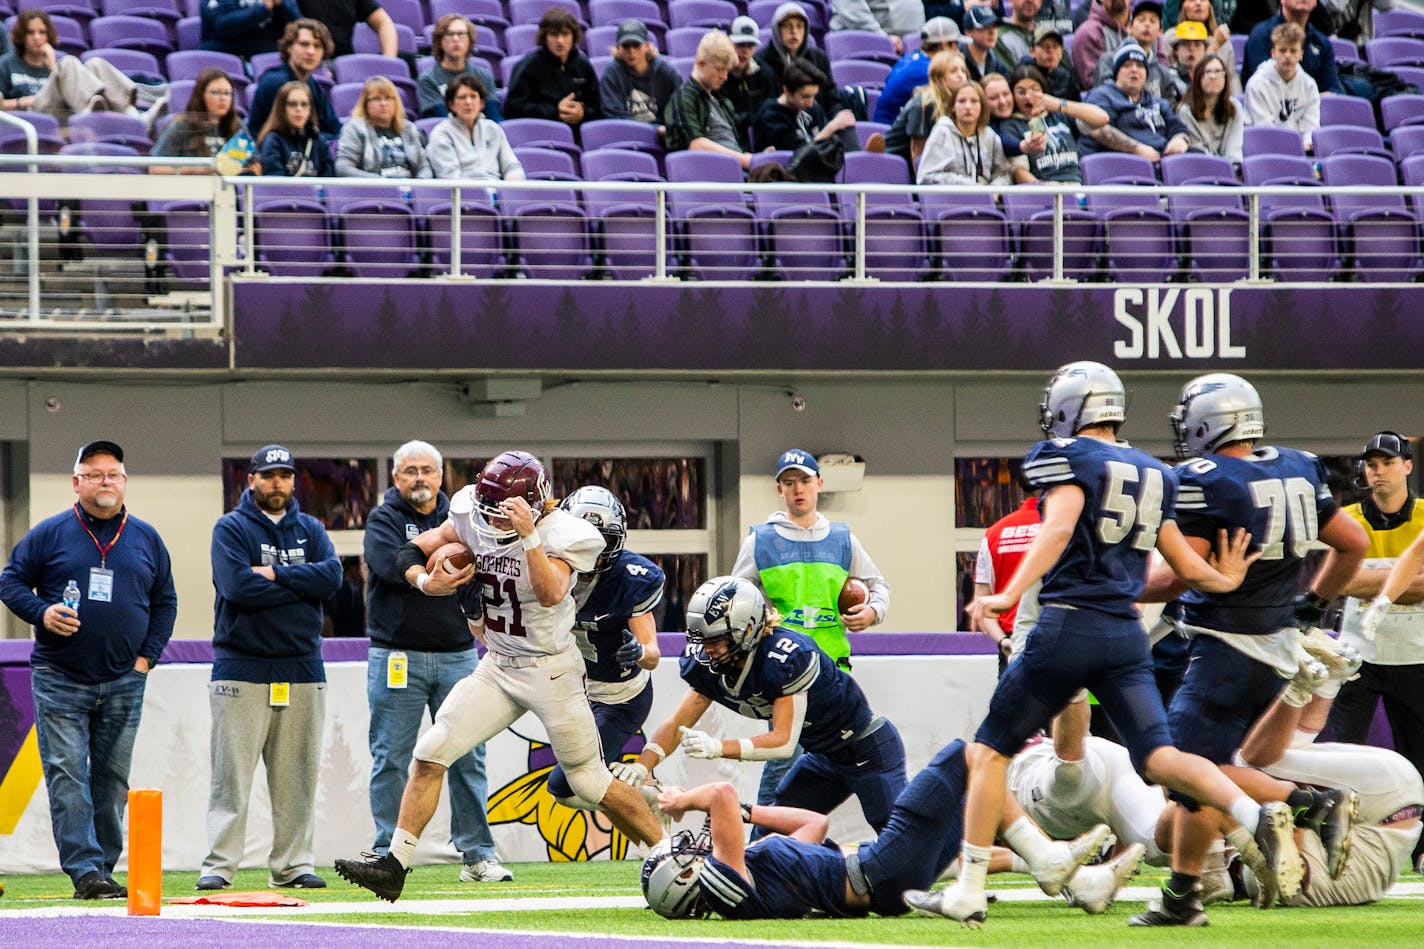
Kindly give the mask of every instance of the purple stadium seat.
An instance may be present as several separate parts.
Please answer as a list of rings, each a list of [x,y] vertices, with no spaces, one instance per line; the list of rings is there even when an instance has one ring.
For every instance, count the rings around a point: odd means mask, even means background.
[[[380,54],[380,44],[378,35],[366,23],[357,23],[353,32],[352,39],[353,52],[360,53]],[[416,33],[402,23],[395,23],[398,42],[398,51],[413,56],[419,52],[416,41]]]
[[[1420,189],[1409,196],[1410,206],[1417,219],[1424,220],[1424,152],[1404,159],[1400,165],[1400,177],[1403,184],[1414,189]]]
[[[508,0],[508,6],[511,23],[537,24],[545,11],[553,7],[562,7],[570,12],[586,27],[589,21],[582,3],[577,0]]]
[[[690,57],[695,56],[697,46],[701,39],[708,31],[706,27],[676,27],[668,30],[665,37],[667,47],[662,51],[671,57]]]
[[[1377,38],[1367,41],[1364,45],[1366,63],[1376,68],[1386,68],[1398,65],[1409,66],[1424,66],[1424,40],[1407,37],[1394,36]]]
[[[363,188],[329,183],[325,188],[325,203],[339,234],[340,258],[354,276],[396,278],[405,277],[415,269],[418,262],[414,214],[411,203],[397,186],[386,189]]]
[[[1002,194],[1004,209],[1012,230],[1016,234],[1017,252],[1025,274],[1031,280],[1049,279],[1053,274],[1053,257],[1055,248],[1053,194],[1010,189]],[[1072,195],[1065,193],[1063,211],[1063,272],[1065,277],[1078,280],[1089,279],[1096,276],[1102,225],[1093,214],[1077,207]]]
[[[263,73],[282,64],[281,54],[274,52],[255,54],[248,59],[254,79],[259,79]]]
[[[111,200],[81,199],[76,206],[79,232],[95,248],[108,253],[120,253],[135,250],[142,242],[142,229],[134,214],[133,200]],[[99,142],[70,143],[59,150],[61,155],[112,156],[135,156],[139,153],[133,147]],[[84,168],[68,168],[69,173],[128,174],[142,173],[142,169],[117,166],[89,166]]]
[[[886,124],[867,120],[857,122],[854,130],[862,150],[870,136],[877,133],[883,135],[889,130],[890,126]]]
[[[537,180],[552,180],[575,181],[581,180],[576,168],[573,157],[567,152],[554,149],[534,146],[522,146],[514,149],[516,155],[525,172],[527,178]]]
[[[120,15],[116,16],[101,16],[89,24],[91,42],[94,47],[119,47],[144,50],[160,57],[165,56],[174,50],[174,44],[167,27],[160,21],[133,16]]]
[[[790,160],[794,153],[789,150],[772,150],[753,153],[750,163],[749,172],[765,164],[778,164],[785,168],[789,166]]]
[[[500,61],[500,69],[498,74],[498,85],[507,88],[510,84],[513,73],[527,53],[505,55]]]
[[[1375,36],[1409,36],[1424,37],[1424,13],[1401,8],[1385,11],[1376,10],[1372,16]]]
[[[1144,186],[1139,192],[1107,194],[1088,193],[1087,208],[1103,221],[1109,274],[1115,279],[1126,282],[1159,280],[1176,269],[1171,220],[1162,208],[1157,191]],[[1150,161],[1143,158],[1123,153],[1110,152],[1085,155],[1081,161],[1084,183],[1092,185],[1125,184],[1148,186],[1155,184]]]
[[[1084,185],[1095,185],[1117,183],[1148,184],[1155,183],[1156,175],[1151,161],[1140,156],[1121,152],[1096,152],[1084,156],[1080,162]]]
[[[460,274],[484,278],[501,277],[506,270],[503,229],[496,209],[483,192],[473,194],[465,188],[460,199]],[[432,267],[442,273],[449,272],[452,252],[453,206],[450,193],[431,189],[416,189],[413,193],[415,211],[420,218],[426,236]]]
[[[408,65],[402,59],[372,54],[357,53],[336,57],[329,62],[336,83],[360,83],[374,76],[383,76],[398,82],[403,79],[408,82],[412,81]]]
[[[58,153],[64,141],[58,120],[49,114],[18,110],[8,113],[13,118],[22,120],[33,126],[37,134],[38,147],[41,154],[47,153],[51,154]],[[0,126],[0,133],[19,135],[20,146],[14,153],[25,153],[24,136],[10,125]],[[4,149],[8,153],[10,149]]]
[[[617,149],[639,151],[658,158],[664,153],[659,140],[656,126],[632,120],[605,119],[586,122],[580,126],[579,135],[584,150],[605,149]]]
[[[1404,125],[1424,123],[1424,94],[1405,94],[1388,97],[1382,100],[1380,104],[1382,122],[1385,133],[1390,133],[1397,127]]]
[[[654,222],[657,198],[655,191],[611,191],[591,189],[583,191],[590,221],[595,227],[600,268],[615,279],[639,279],[653,274],[656,269],[656,236]],[[655,159],[648,155],[621,149],[602,149],[584,152],[581,158],[585,179],[591,180],[661,182]]]
[[[1389,71],[1393,73],[1403,82],[1424,90],[1424,67],[1394,66]]]
[[[123,15],[147,18],[163,23],[170,28],[184,16],[184,12],[178,0],[102,0],[102,12],[104,16],[114,16]]]
[[[168,75],[164,67],[153,54],[140,50],[119,48],[96,48],[80,53],[80,61],[85,63],[94,58],[102,58],[124,73],[146,73],[150,75],[161,77]]]
[[[667,27],[662,6],[653,0],[592,0],[588,5],[590,23],[594,26],[617,25],[628,18],[637,18],[649,26],[657,24],[665,30]]]
[[[175,36],[177,50],[195,50],[199,48],[201,43],[201,18],[197,16],[188,16],[178,21],[175,27]]]
[[[507,119],[501,126],[512,148],[533,147],[557,149],[568,153],[573,156],[577,156],[581,150],[575,142],[572,129],[565,123],[555,120],[532,118]]]
[[[743,196],[734,193],[683,191],[669,194],[670,216],[679,234],[679,247],[691,275],[704,279],[749,279],[759,267],[755,219]],[[672,182],[713,182],[740,183],[743,179],[740,163],[732,156],[708,152],[677,151],[664,157],[668,180]]]
[[[836,30],[826,34],[824,46],[827,54],[835,66],[838,76],[840,69],[840,60],[860,60],[880,62],[890,65],[896,64],[901,56],[895,52],[893,43],[887,34],[858,30]]]
[[[973,281],[992,282],[1004,279],[1012,271],[1012,255],[1007,217],[995,205],[993,195],[987,191],[981,194],[947,194],[921,191],[920,198],[929,238],[931,257],[941,278],[952,281]]]
[[[889,75],[891,67],[881,62],[853,59],[837,61],[834,65],[836,83],[840,85],[861,86],[867,89],[882,89]],[[831,36],[838,35],[832,32]]]
[[[93,46],[101,45],[91,42],[84,23],[68,16],[52,15],[51,18],[55,26],[59,40],[58,47],[59,51],[71,55],[79,55]],[[6,20],[6,30],[9,31],[15,19],[11,17]]]
[[[1304,158],[1305,154],[1304,144],[1301,134],[1290,129],[1262,126],[1247,126],[1243,133],[1243,156],[1247,158],[1257,155],[1279,155]],[[1346,97],[1327,97],[1334,99]]]
[[[1390,144],[1392,155],[1397,164],[1401,165],[1406,159],[1418,154],[1424,154],[1424,125],[1405,125],[1397,128],[1390,133]]]
[[[1353,258],[1356,273],[1367,281],[1409,281],[1420,271],[1418,222],[1400,194],[1389,194],[1379,190],[1361,194],[1336,194],[1329,197],[1336,222],[1340,225],[1347,255]],[[1322,175],[1325,186],[1363,185],[1384,188],[1398,186],[1395,166],[1387,159],[1375,156],[1342,154],[1329,157],[1322,161]]]
[[[502,49],[504,33],[510,23],[503,5],[499,0],[429,0],[430,16],[432,23],[449,14],[458,13],[468,18],[477,26],[484,26],[497,34],[498,44]]]
[[[828,193],[819,189],[758,186],[753,193],[753,204],[757,220],[765,239],[767,268],[779,280],[834,280],[843,275],[845,268],[844,256],[841,251],[841,219],[831,207]]]
[[[591,181],[613,180],[652,181],[663,180],[656,159],[645,153],[618,148],[602,148],[583,151],[580,160],[584,180]]]
[[[275,276],[318,277],[328,272],[335,264],[331,243],[332,236],[325,209],[319,199],[288,194],[274,188],[268,195],[254,197],[254,215],[256,230],[256,260],[262,269]]]
[[[346,82],[334,85],[329,92],[332,106],[338,116],[343,119],[350,115],[355,106],[359,101],[364,82]],[[397,89],[408,117],[413,120],[418,114],[418,102],[413,80],[397,77],[391,79]]]
[[[902,186],[904,190],[892,193],[867,194],[865,202],[865,258],[867,275],[884,280],[913,281],[925,276],[926,259],[924,236],[924,220],[912,194],[907,164],[898,157],[881,153],[849,152],[838,180],[848,184],[888,184]],[[838,195],[845,231],[853,240],[856,215],[856,194],[843,192]]]
[[[1312,133],[1312,150],[1317,159],[1340,153],[1365,154],[1374,155],[1392,160],[1393,155],[1385,146],[1383,139],[1375,129],[1349,125],[1323,126]]]
[[[504,36],[504,47],[509,55],[520,57],[537,48],[537,23],[515,23],[506,30]]]
[[[390,15],[396,25],[408,27],[413,36],[419,37],[427,21],[424,9],[421,0],[381,0],[380,6]]]
[[[1329,277],[1338,271],[1339,263],[1334,220],[1326,210],[1312,163],[1303,157],[1272,154],[1246,156],[1242,168],[1244,181],[1249,186],[1288,186],[1293,189],[1289,194],[1262,195],[1260,199],[1264,267],[1279,279],[1316,280],[1323,273]]]
[[[181,50],[169,54],[165,59],[165,66],[169,80],[195,80],[204,69],[214,67],[222,69],[227,75],[238,92],[244,90],[250,81],[247,75],[245,65],[240,57],[222,52],[199,50]]]
[[[602,56],[595,56],[589,57],[591,66],[594,70],[596,76],[601,80],[605,72],[612,62],[612,57],[606,55]]]
[[[1347,125],[1364,127],[1374,130],[1376,126],[1373,108],[1368,100],[1344,95],[1322,96],[1320,111],[1322,126],[1330,126]]]
[[[775,9],[785,0],[752,0],[747,6],[747,15],[751,16],[762,28],[770,28]],[[808,15],[809,32],[815,36],[825,35],[829,19],[828,7],[819,4],[802,2],[801,5]]]
[[[79,143],[86,142],[103,142],[130,146],[146,154],[152,145],[147,127],[142,119],[122,113],[96,111],[72,116],[69,125],[71,141]]]
[[[1235,172],[1230,161],[1219,156],[1188,152],[1175,155],[1164,156],[1161,165],[1163,183],[1170,186],[1187,184],[1194,179],[1210,179],[1235,183]]]
[[[1363,57],[1358,47],[1351,41],[1332,35],[1329,40],[1336,57],[1337,64],[1363,63]]]
[[[37,8],[45,11],[52,16],[64,16],[85,25],[99,15],[98,4],[89,0],[31,0],[18,4],[21,9]],[[18,13],[18,9],[11,11]]]
[[[690,78],[693,69],[695,65],[695,58],[691,56],[686,57],[669,57],[669,61],[677,70],[680,76],[686,81]]]
[[[1249,216],[1244,209],[1242,196],[1233,190],[1239,185],[1231,162],[1218,156],[1189,153],[1164,157],[1161,163],[1164,183],[1170,186],[1211,186],[1216,189],[1214,194],[1168,195],[1168,212],[1177,229],[1182,258],[1192,273],[1206,281],[1224,281],[1242,279],[1249,274]]]
[[[204,201],[151,201],[148,209],[161,220],[164,229],[159,257],[171,270],[176,279],[186,284],[207,285],[210,278],[210,205]]]
[[[1230,41],[1233,49],[1234,57],[1234,62],[1239,65],[1244,62],[1245,48],[1250,36],[1243,34],[1231,34]]]
[[[507,187],[501,191],[501,209],[514,240],[521,268],[531,279],[579,279],[586,275],[593,265],[586,216],[574,189],[536,190]]]
[[[669,24],[671,28],[686,27],[695,27],[729,29],[732,20],[741,13],[736,5],[728,0],[681,0],[669,5]]]

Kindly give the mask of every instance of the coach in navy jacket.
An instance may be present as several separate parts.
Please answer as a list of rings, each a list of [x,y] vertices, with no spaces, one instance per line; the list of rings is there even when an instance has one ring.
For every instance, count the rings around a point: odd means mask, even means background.
[[[269,856],[270,886],[302,888],[325,887],[325,881],[313,872],[314,807],[325,699],[325,674],[321,655],[322,603],[336,593],[342,582],[342,566],[320,520],[301,512],[294,497],[295,469],[291,453],[280,445],[268,445],[253,455],[247,485],[236,509],[221,517],[214,530],[211,555],[216,592],[213,671],[210,686],[212,779],[208,818],[210,852],[203,865],[198,890],[226,889],[243,856],[251,783],[258,759],[264,761],[272,803],[273,843]]]

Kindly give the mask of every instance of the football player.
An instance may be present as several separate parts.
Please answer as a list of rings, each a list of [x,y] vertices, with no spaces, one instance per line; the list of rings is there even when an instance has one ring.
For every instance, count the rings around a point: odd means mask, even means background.
[[[523,451],[505,451],[487,463],[476,480],[452,497],[448,521],[405,544],[398,554],[407,582],[428,595],[449,595],[466,583],[476,583],[484,615],[478,631],[488,650],[473,673],[456,685],[415,747],[413,764],[388,854],[335,862],[339,875],[393,902],[400,896],[419,835],[436,809],[444,772],[452,761],[498,734],[528,710],[540,718],[572,793],[598,805],[630,840],[650,846],[662,836],[659,823],[638,791],[613,779],[601,757],[597,726],[583,686],[584,662],[571,632],[576,610],[570,592],[573,574],[593,570],[605,542],[593,525],[558,508],[551,497],[547,472],[537,458]],[[472,562],[452,574],[441,561],[427,572],[427,559],[445,544],[462,542],[473,554]]]
[[[659,727],[634,764],[614,767],[620,777],[640,786],[681,735],[681,747],[694,758],[763,761],[788,757],[799,742],[805,751],[780,784],[775,803],[825,814],[855,794],[870,825],[878,831],[884,828],[895,800],[906,785],[904,745],[894,724],[873,712],[860,686],[805,634],[778,626],[780,616],[751,581],[726,575],[705,581],[690,598],[687,615],[687,650],[680,660],[680,674],[691,688],[671,717]],[[693,728],[714,701],[747,718],[771,721],[770,730],[753,738],[721,739]]]
[[[1232,757],[1251,727],[1300,668],[1298,648],[1333,651],[1332,641],[1318,630],[1303,639],[1302,632],[1317,627],[1330,600],[1342,593],[1362,561],[1368,542],[1358,523],[1340,513],[1328,486],[1326,468],[1316,456],[1293,449],[1256,445],[1265,433],[1264,410],[1258,392],[1245,379],[1223,372],[1196,377],[1185,386],[1170,417],[1175,451],[1185,462],[1176,469],[1178,483],[1177,516],[1181,531],[1197,554],[1207,556],[1219,528],[1249,530],[1260,553],[1237,589],[1223,593],[1188,591],[1181,596],[1183,629],[1191,640],[1189,666],[1167,713],[1172,736],[1180,748],[1230,768]],[[1133,918],[1134,925],[1203,925],[1197,893],[1203,860],[1218,831],[1219,817],[1186,794],[1173,792],[1171,798],[1183,806],[1175,812],[1173,873],[1164,886],[1160,907]],[[1298,787],[1288,797],[1297,824],[1317,829],[1330,855],[1330,876],[1340,876],[1354,800],[1350,791],[1314,791]],[[1186,589],[1164,564],[1156,565],[1144,597],[1175,598]],[[1318,539],[1329,549],[1305,592],[1296,596],[1306,580],[1306,553]]]
[[[641,728],[652,706],[653,692],[650,673],[660,662],[653,611],[663,598],[664,572],[648,559],[626,549],[626,513],[621,502],[603,486],[584,486],[569,494],[560,504],[561,509],[594,525],[606,543],[591,571],[579,573],[572,592],[577,611],[573,632],[585,661],[588,694],[599,732],[605,763],[620,762],[626,742]],[[598,806],[575,796],[560,764],[549,775],[548,784],[552,797],[569,806],[587,809]]]
[[[1040,408],[1040,426],[1048,438],[1031,449],[1022,468],[1031,486],[1042,491],[1043,525],[1005,591],[976,601],[971,610],[974,628],[1013,605],[1030,585],[1041,579],[1039,617],[1019,658],[1011,663],[995,689],[988,712],[967,755],[970,771],[961,874],[955,884],[938,892],[906,894],[913,907],[979,927],[987,915],[985,879],[1006,791],[1006,771],[1010,757],[1084,686],[1098,698],[1131,753],[1134,767],[1154,782],[1184,791],[1227,812],[1258,837],[1265,862],[1261,872],[1269,877],[1285,863],[1299,870],[1291,841],[1289,808],[1278,802],[1262,806],[1235,786],[1210,761],[1178,751],[1172,743],[1135,601],[1144,584],[1148,551],[1156,548],[1191,586],[1218,592],[1234,590],[1246,573],[1248,534],[1220,532],[1215,567],[1205,562],[1186,541],[1174,520],[1175,484],[1167,467],[1147,454],[1117,442],[1118,429],[1125,419],[1126,392],[1116,374],[1100,363],[1078,362],[1062,366],[1048,382]]]

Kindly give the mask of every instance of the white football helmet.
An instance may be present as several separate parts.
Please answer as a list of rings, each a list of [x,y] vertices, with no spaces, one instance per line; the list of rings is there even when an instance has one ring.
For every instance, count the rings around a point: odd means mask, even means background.
[[[577,489],[562,500],[560,508],[590,523],[600,531],[605,543],[604,551],[598,556],[593,573],[603,573],[613,565],[626,544],[626,514],[623,504],[607,488],[594,485],[587,485]]]
[[[1241,377],[1226,373],[1211,373],[1193,379],[1183,388],[1176,407],[1169,417],[1176,454],[1183,459],[1203,456],[1230,442],[1261,439],[1265,432],[1264,412],[1260,397],[1254,387]]]
[[[754,649],[767,617],[767,605],[760,591],[749,580],[728,576],[711,578],[700,585],[689,600],[686,616],[688,642],[699,647],[695,655],[696,660],[720,675],[735,669],[740,660]],[[729,648],[723,658],[714,661],[705,653],[707,642],[726,638]]]
[[[1122,423],[1125,419],[1126,395],[1124,386],[1115,372],[1103,364],[1090,361],[1080,361],[1061,366],[1047,383],[1040,407],[1040,426],[1046,437],[1072,437],[1087,426],[1104,423]]]
[[[712,851],[709,827],[705,822],[702,832],[698,834],[685,830],[653,847],[643,861],[641,876],[641,888],[650,908],[662,917],[671,919],[706,918],[711,912],[704,903],[700,876],[707,857]]]
[[[552,499],[549,477],[542,463],[531,454],[521,451],[505,451],[491,459],[481,471],[475,483],[475,509],[471,516],[471,524],[476,534],[489,542],[501,545],[510,544],[519,538],[514,528],[496,529],[491,522],[494,518],[505,518],[499,507],[501,502],[517,495],[524,497],[532,509],[536,521],[546,512]]]

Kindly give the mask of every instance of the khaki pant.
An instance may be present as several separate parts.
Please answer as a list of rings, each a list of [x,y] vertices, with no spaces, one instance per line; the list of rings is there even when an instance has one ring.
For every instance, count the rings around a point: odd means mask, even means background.
[[[64,123],[71,115],[87,111],[94,96],[101,96],[111,111],[121,112],[132,105],[135,84],[127,76],[101,57],[96,57],[83,64],[77,56],[67,56],[58,61],[55,69],[35,97],[30,109],[55,116]]]

